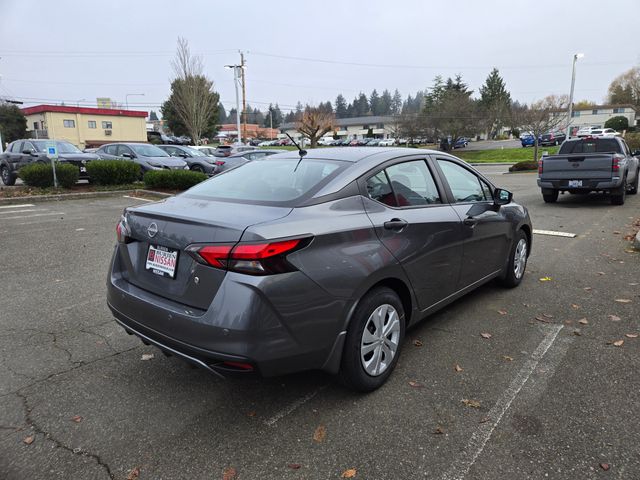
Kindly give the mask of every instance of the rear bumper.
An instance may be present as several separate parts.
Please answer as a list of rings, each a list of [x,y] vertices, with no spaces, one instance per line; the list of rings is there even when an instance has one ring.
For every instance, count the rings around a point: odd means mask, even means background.
[[[268,277],[254,277],[228,272],[211,304],[205,311],[173,301],[137,287],[114,271],[113,263],[107,285],[107,303],[118,323],[131,333],[169,353],[222,376],[238,372],[222,362],[236,362],[252,364],[254,372],[264,376],[275,376],[304,370],[325,368],[339,339],[348,301],[331,296],[300,272]]]
[[[577,178],[574,180],[582,180],[582,187],[569,187],[569,179],[542,179],[538,178],[537,181],[538,186],[543,189],[564,190],[587,190],[585,191],[602,190],[604,191],[619,188],[622,184],[622,178],[604,179],[583,179]]]

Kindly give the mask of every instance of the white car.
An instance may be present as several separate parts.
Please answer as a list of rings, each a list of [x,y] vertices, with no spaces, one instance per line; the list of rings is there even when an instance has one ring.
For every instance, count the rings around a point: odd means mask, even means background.
[[[591,131],[591,135],[594,136],[598,137],[603,136],[618,136],[621,134],[620,133],[611,128],[605,128],[603,129],[595,129]]]
[[[381,140],[378,144],[378,146],[393,146],[396,144],[396,140],[393,138],[388,138]]]
[[[333,138],[331,137],[322,137],[317,141],[318,145],[322,145],[327,146],[331,145],[335,142]]]
[[[265,140],[267,141],[263,141],[258,144],[259,147],[269,146],[273,145],[273,140]]]

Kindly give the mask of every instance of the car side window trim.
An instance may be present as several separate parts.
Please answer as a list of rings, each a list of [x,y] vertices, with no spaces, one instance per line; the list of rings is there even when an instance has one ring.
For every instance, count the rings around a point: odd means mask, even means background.
[[[495,190],[496,186],[481,174],[470,169],[457,159],[456,158],[439,155],[434,155],[430,158],[434,169],[438,172],[438,176],[441,183],[441,187],[446,191],[446,197],[448,197],[448,203],[452,205],[464,205],[468,204],[470,205],[487,203],[488,204],[493,203],[494,199],[472,202],[473,201],[465,202],[457,202],[450,187],[446,177],[443,172],[438,163],[438,160],[447,161],[459,166],[477,177],[478,180],[484,182],[489,188],[492,193]]]

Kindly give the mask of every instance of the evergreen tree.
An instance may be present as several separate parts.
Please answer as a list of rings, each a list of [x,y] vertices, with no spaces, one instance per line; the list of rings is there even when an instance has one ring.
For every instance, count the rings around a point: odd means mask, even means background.
[[[372,115],[380,115],[381,105],[380,103],[381,101],[380,97],[376,89],[374,89],[371,94],[369,98],[370,111]]]
[[[347,104],[346,100],[342,94],[340,94],[336,97],[335,104],[335,110],[336,118],[345,118],[347,115]]]
[[[364,116],[368,115],[370,111],[370,107],[369,102],[366,95],[361,92],[357,99],[354,103],[354,107],[356,108],[356,112],[355,112],[357,116]]]
[[[497,135],[502,127],[506,124],[510,109],[511,103],[511,98],[504,81],[500,75],[498,69],[494,68],[487,78],[484,85],[480,87],[480,105],[486,117],[486,126],[491,137]]]
[[[380,110],[379,115],[390,115],[391,113],[392,98],[390,93],[386,88],[381,95],[380,104]]]
[[[237,111],[235,108],[231,108],[229,111],[229,113],[226,120],[228,124],[236,124],[237,122]]]
[[[390,113],[394,115],[398,115],[401,113],[403,105],[402,97],[398,89],[395,89],[394,94],[392,98],[390,110]]]
[[[15,140],[20,139],[25,137],[27,126],[27,120],[23,113],[17,105],[0,101],[0,132],[2,137],[2,141],[9,143]]]
[[[225,109],[221,101],[218,105],[218,123],[221,124],[229,123],[227,119],[227,114]]]
[[[153,110],[151,110],[149,114],[149,121],[157,121],[159,120],[157,115],[155,111]]]

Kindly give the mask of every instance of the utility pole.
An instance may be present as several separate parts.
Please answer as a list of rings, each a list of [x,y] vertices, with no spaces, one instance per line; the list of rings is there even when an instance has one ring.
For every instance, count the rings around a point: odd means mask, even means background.
[[[243,125],[243,138],[246,142],[247,136],[247,125],[246,102],[246,92],[245,73],[245,69],[244,52],[240,51],[241,64],[240,62],[242,85],[242,103]]]
[[[576,63],[578,59],[583,58],[585,54],[579,53],[573,55],[572,75],[570,93],[569,97],[568,114],[567,124],[566,131],[566,139],[570,139],[572,117],[573,111],[573,100],[575,80],[576,70]]]
[[[234,75],[234,82],[236,102],[236,118],[237,136],[236,143],[239,144],[241,143],[240,110],[240,105],[238,84],[240,81],[239,69],[240,71],[242,69],[241,65],[225,65],[225,68],[233,69]]]

